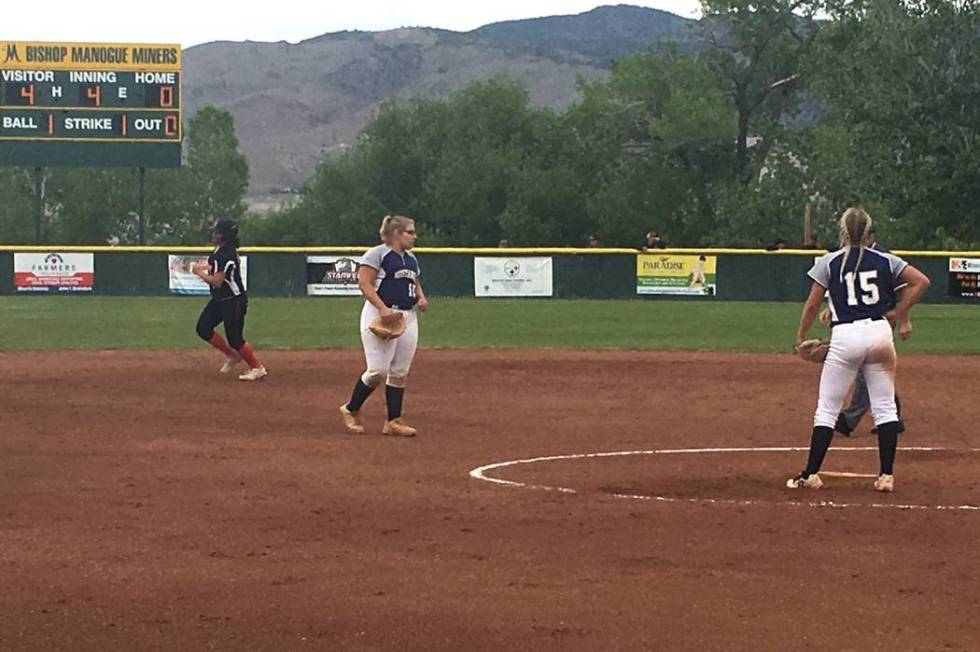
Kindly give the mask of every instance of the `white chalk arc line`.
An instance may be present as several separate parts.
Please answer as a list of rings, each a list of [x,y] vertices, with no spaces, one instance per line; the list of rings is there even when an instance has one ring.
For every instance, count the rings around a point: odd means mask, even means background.
[[[514,466],[557,461],[650,455],[714,454],[741,453],[773,453],[806,452],[809,447],[733,447],[729,448],[704,448],[660,449],[551,455],[492,463],[475,468],[468,473],[472,478],[497,485],[578,495],[578,490],[566,487],[526,483],[492,477],[487,472]],[[678,498],[666,496],[638,495],[614,493],[609,495],[614,498],[669,503],[691,503],[748,506],[767,504],[798,506],[842,508],[869,508],[929,511],[953,511],[980,512],[980,505],[930,505],[879,503],[842,503],[831,501],[813,501],[809,502],[791,501],[764,501],[710,498]],[[959,452],[967,454],[980,453],[980,448],[954,449],[943,447],[898,447],[900,452]],[[832,447],[830,451],[846,451],[857,452],[878,451],[877,447]]]

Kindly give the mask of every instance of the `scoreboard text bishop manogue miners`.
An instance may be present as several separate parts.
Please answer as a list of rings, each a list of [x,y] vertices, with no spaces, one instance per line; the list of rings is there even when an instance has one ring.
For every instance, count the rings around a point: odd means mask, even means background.
[[[181,59],[178,47],[159,47],[99,45],[83,45],[71,46],[58,44],[52,45],[28,45],[23,48],[23,55],[14,43],[7,44],[2,63],[41,64],[112,64],[135,65],[177,65]]]

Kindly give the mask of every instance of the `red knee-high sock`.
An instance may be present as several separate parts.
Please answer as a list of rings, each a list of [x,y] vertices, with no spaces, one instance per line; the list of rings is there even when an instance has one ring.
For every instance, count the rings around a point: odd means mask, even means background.
[[[225,354],[226,356],[231,357],[237,355],[236,351],[230,347],[224,338],[219,333],[215,332],[207,343]]]
[[[261,365],[255,355],[254,351],[248,343],[245,343],[239,350],[240,355],[251,368],[259,368]]]

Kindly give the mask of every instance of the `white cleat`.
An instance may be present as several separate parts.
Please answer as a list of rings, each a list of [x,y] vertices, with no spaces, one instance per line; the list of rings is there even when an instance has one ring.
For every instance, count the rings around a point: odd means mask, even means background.
[[[244,381],[256,381],[268,375],[268,373],[264,366],[261,366],[256,368],[251,368],[239,376],[239,380]]]
[[[881,492],[894,492],[894,476],[887,474],[880,474],[873,484],[874,490]]]
[[[801,474],[786,481],[786,487],[792,489],[820,489],[824,484],[818,474],[812,474],[807,476],[805,473],[801,473]]]
[[[237,355],[227,357],[226,360],[220,369],[220,373],[225,374],[230,373],[238,364],[242,362],[242,358],[236,354]]]

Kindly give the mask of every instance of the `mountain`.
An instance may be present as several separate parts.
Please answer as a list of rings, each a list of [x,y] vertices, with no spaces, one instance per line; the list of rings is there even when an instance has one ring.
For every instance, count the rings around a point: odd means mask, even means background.
[[[489,45],[518,52],[531,52],[559,60],[571,53],[593,65],[606,68],[615,60],[655,48],[666,42],[671,42],[684,52],[698,46],[691,29],[694,21],[664,11],[627,5],[599,7],[583,14],[501,22],[481,27],[464,35],[483,40]]]
[[[597,78],[606,74],[613,60],[659,47],[668,40],[684,51],[698,46],[690,28],[694,21],[657,10],[622,5],[600,7],[582,14],[495,23],[464,33],[428,28],[408,28],[379,32],[348,31],[326,34],[297,43],[215,42],[188,48],[184,58],[184,106],[188,117],[204,104],[227,108],[235,117],[238,137],[251,168],[250,200],[300,186],[312,173],[322,157],[338,154],[351,145],[383,99],[393,96],[445,96],[476,81],[502,75],[524,83],[535,106],[563,109],[578,99],[577,78]]]

